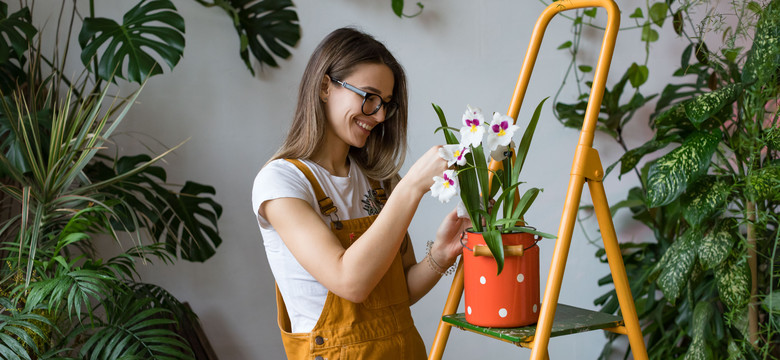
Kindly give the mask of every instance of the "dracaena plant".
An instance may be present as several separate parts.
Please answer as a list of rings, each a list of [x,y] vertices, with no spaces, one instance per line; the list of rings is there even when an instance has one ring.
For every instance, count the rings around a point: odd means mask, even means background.
[[[468,106],[462,117],[462,127],[458,129],[449,126],[442,110],[437,105],[433,105],[441,124],[437,131],[442,130],[447,144],[440,149],[439,154],[455,169],[447,170],[439,177],[435,177],[431,191],[433,196],[445,203],[455,196],[460,196],[461,203],[472,223],[472,230],[482,234],[497,264],[497,273],[502,273],[504,262],[504,252],[501,233],[524,232],[547,238],[556,237],[527,226],[524,216],[542,189],[533,187],[528,189],[520,197],[520,176],[545,99],[540,102],[526,128],[517,147],[512,138],[520,128],[511,117],[495,112],[492,119],[488,124],[480,108]],[[488,166],[491,159],[501,164],[501,169],[493,169]],[[458,131],[460,135],[460,142],[452,132]]]

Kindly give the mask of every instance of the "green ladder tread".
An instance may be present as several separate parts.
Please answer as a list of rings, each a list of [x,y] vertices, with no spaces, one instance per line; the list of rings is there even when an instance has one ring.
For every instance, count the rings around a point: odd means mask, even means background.
[[[588,331],[606,329],[624,325],[622,317],[600,312],[575,307],[562,304],[558,304],[556,310],[550,337],[566,335]],[[461,329],[470,331],[519,345],[533,341],[536,328],[536,324],[515,328],[497,328],[476,326],[466,322],[464,313],[442,316],[443,321]]]

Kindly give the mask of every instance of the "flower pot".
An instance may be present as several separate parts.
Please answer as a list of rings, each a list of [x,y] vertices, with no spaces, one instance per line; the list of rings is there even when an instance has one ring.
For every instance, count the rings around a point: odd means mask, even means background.
[[[488,250],[482,234],[468,232],[466,246],[463,253],[464,268],[465,314],[466,321],[474,325],[486,327],[519,327],[534,324],[538,319],[540,307],[539,250],[533,235],[526,233],[516,233],[502,234],[505,251],[505,265],[500,275],[496,275],[498,265]],[[521,253],[523,255],[511,255]]]

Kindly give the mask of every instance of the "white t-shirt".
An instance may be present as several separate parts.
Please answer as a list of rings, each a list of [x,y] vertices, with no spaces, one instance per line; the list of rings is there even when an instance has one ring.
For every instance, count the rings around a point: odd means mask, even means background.
[[[258,221],[269,264],[286,305],[293,332],[300,333],[310,332],[316,324],[324,306],[328,290],[303,268],[291,253],[276,231],[266,219],[257,213],[263,202],[279,198],[298,198],[307,201],[320,216],[325,224],[330,227],[331,219],[321,214],[312,186],[301,171],[291,163],[285,160],[278,159],[271,162],[261,169],[255,179],[252,192],[252,201],[253,211]],[[352,164],[347,177],[334,176],[313,161],[301,160],[312,172],[326,195],[330,197],[338,210],[339,220],[348,220],[376,214],[379,209],[375,200],[371,195],[371,188],[368,180],[356,165]]]

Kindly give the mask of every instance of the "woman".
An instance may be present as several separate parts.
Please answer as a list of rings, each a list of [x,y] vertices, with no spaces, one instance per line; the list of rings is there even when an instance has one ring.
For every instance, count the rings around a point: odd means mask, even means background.
[[[431,148],[414,164],[401,180],[397,175],[406,149],[407,97],[405,75],[401,66],[383,45],[370,36],[350,28],[333,31],[318,45],[307,66],[299,89],[297,110],[286,141],[256,177],[253,190],[253,206],[257,215],[270,265],[277,284],[277,307],[285,350],[289,359],[369,358],[374,359],[425,359],[425,347],[412,321],[409,306],[429,291],[461,252],[459,234],[470,224],[453,211],[445,217],[425,258],[418,264],[406,231],[420,200],[433,183],[432,178],[447,169],[446,161],[438,157],[438,147]]]

